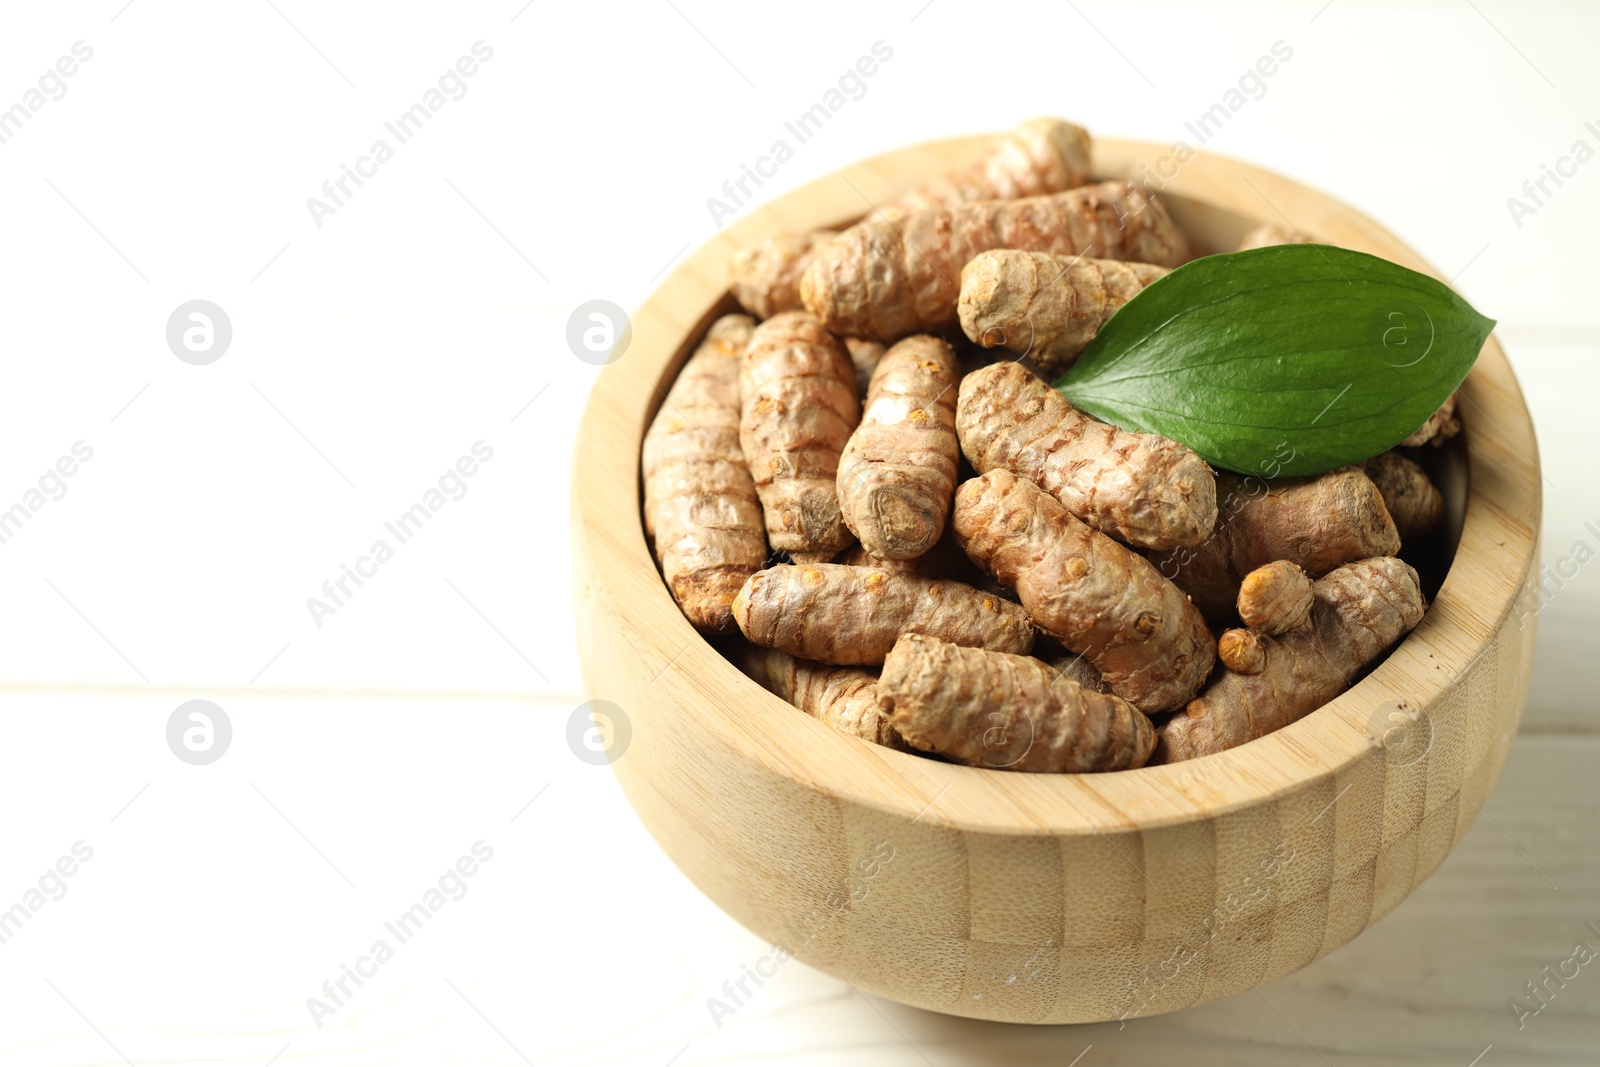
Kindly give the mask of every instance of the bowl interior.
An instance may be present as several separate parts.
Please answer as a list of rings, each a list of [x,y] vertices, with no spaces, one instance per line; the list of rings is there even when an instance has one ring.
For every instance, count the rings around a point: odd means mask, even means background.
[[[1400,555],[1418,571],[1424,595],[1431,602],[1440,589],[1454,559],[1464,521],[1469,484],[1467,456],[1463,435],[1458,435],[1441,446],[1410,450],[1409,455],[1424,468],[1444,499],[1443,515],[1437,528],[1425,538],[1403,544]],[[1189,235],[1196,257],[1233,250],[1247,231],[1273,218],[1247,216],[1240,212],[1168,192],[1161,199],[1180,226]],[[694,328],[687,332],[661,369],[640,433],[653,421],[671,385],[712,322],[723,315],[744,312],[731,293],[724,290],[699,311]],[[839,230],[862,220],[861,214],[844,218],[822,220],[816,228]],[[639,481],[639,522],[643,523],[643,484]],[[1318,233],[1307,233],[1315,239],[1322,239]]]
[[[1099,775],[1026,775],[957,766],[874,746],[831,730],[758,687],[720,653],[698,657],[688,699],[703,702],[709,692],[731,706],[705,709],[703,723],[726,743],[765,760],[784,752],[795,777],[831,795],[913,820],[926,810],[927,798],[959,785],[938,821],[961,829],[1006,833],[1096,833],[1105,825],[1163,826],[1219,814],[1338,773],[1380,744],[1371,727],[1373,711],[1395,701],[1426,708],[1487,643],[1513,604],[1535,553],[1531,523],[1513,524],[1511,547],[1497,574],[1456,579],[1461,553],[1508,538],[1495,513],[1536,516],[1538,485],[1531,426],[1503,354],[1492,336],[1463,390],[1463,433],[1447,445],[1419,455],[1446,499],[1446,520],[1432,537],[1402,551],[1420,572],[1432,605],[1424,622],[1349,691],[1295,724],[1245,746],[1188,762]],[[981,143],[970,139],[892,153],[843,172],[854,197],[840,189],[840,174],[818,181],[729,228],[670,277],[650,303],[670,311],[657,330],[641,329],[626,365],[649,388],[627,387],[640,403],[623,406],[631,451],[632,522],[625,549],[629,568],[649,567],[648,622],[672,648],[711,644],[681,617],[643,541],[638,446],[667,389],[712,320],[739,308],[727,290],[726,262],[730,250],[784,229],[813,228],[852,222],[863,188],[893,191]],[[1398,240],[1346,206],[1273,174],[1217,157],[1197,156],[1158,194],[1201,253],[1230,250],[1245,232],[1283,208],[1308,235],[1438,275]],[[1103,177],[1139,177],[1141,164],[1162,158],[1161,146],[1101,141],[1096,147],[1096,171]],[[1524,470],[1467,487],[1480,457],[1498,471],[1519,456]],[[636,325],[648,324],[647,304]],[[1239,190],[1238,171],[1251,179]]]

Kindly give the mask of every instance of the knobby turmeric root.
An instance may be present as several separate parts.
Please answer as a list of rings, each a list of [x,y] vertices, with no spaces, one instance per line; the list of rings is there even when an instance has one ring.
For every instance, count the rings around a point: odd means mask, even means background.
[[[1197,692],[1215,660],[1215,643],[1201,615],[1178,588],[1164,578],[1148,560],[1075,519],[1064,506],[1033,484],[999,468],[963,484],[957,492],[952,522],[957,539],[972,559],[1002,583],[1012,586],[1038,627],[1090,661],[1113,691],[1147,715],[1181,706]]]
[[[906,214],[970,201],[1009,199],[1054,193],[1083,185],[1089,180],[1091,145],[1086,129],[1057,118],[1038,118],[998,137],[988,153],[968,168],[936,179],[878,207],[886,215]]]
[[[1082,654],[1069,653],[1063,656],[1047,660],[1049,666],[1056,672],[1087,690],[1099,693],[1107,693],[1111,691],[1098,671]]]
[[[958,301],[959,322],[966,336],[985,348],[1004,347],[1028,356],[1051,374],[1068,368],[1112,315],[1151,282],[1169,272],[1165,266],[1007,249],[984,252],[962,267]]]
[[[1301,567],[1287,560],[1278,560],[1252,570],[1242,581],[1237,599],[1238,614],[1246,626],[1267,635],[1276,636],[1303,626],[1309,616],[1313,601],[1313,584]]]
[[[1314,586],[1303,570],[1294,563],[1278,560],[1251,571],[1242,581],[1237,599],[1237,611],[1246,628],[1232,628],[1222,633],[1218,643],[1218,658],[1228,669],[1241,674],[1259,674],[1266,666],[1266,638],[1280,635],[1303,628],[1309,619],[1314,599]]]
[[[870,385],[872,375],[887,350],[887,346],[881,343],[846,337],[843,341],[854,366],[855,370],[858,395],[864,399]]]
[[[801,279],[802,302],[835,333],[887,342],[918,332],[937,332],[958,326],[957,302],[961,269],[978,254],[999,247],[1177,266],[1188,257],[1188,243],[1160,203],[1131,182],[1111,181],[1050,195],[1011,200],[979,201],[914,213],[897,219],[871,218],[848,229],[819,251]]]
[[[852,542],[842,519],[836,491],[838,457],[860,417],[852,364],[840,344],[810,314],[786,311],[756,326],[742,362],[740,442],[762,505],[770,546],[802,561],[829,559]]]
[[[847,549],[832,561],[837,564],[858,567],[873,567],[917,574],[920,570],[921,557],[906,559],[890,559],[874,555],[859,543]]]
[[[804,310],[799,295],[800,278],[818,251],[837,235],[831,231],[817,231],[809,233],[788,233],[775,235],[758,245],[738,250],[732,258],[733,292],[740,305],[757,317],[764,319],[785,311]]]
[[[1443,512],[1443,497],[1419,464],[1392,450],[1364,461],[1360,466],[1377,488],[1397,528],[1403,543],[1429,534],[1437,527]]]
[[[737,661],[746,674],[767,690],[827,725],[857,738],[904,751],[910,748],[879,710],[876,672],[865,668],[828,666],[796,658],[780,651],[745,644],[737,654]]]
[[[982,160],[883,203],[849,229],[779,236],[733,256],[733,295],[755,315],[720,318],[684,368],[647,434],[641,456],[646,530],[672,593],[695,626],[710,633],[739,628],[752,644],[730,653],[760,684],[836,729],[886,746],[929,751],[969,765],[1032,771],[1116,770],[1220,751],[1289,724],[1338,694],[1423,616],[1417,574],[1393,554],[1440,523],[1443,500],[1421,468],[1396,451],[1314,478],[1272,481],[1215,474],[1192,450],[1156,435],[1128,433],[1083,414],[1045,381],[1072,364],[1119,308],[1190,256],[1188,241],[1150,191],[1127,181],[1089,182],[1089,136],[1071,123],[1041,118],[997,138]],[[1401,445],[1439,444],[1461,430],[1453,395]],[[1240,250],[1309,241],[1293,228],[1269,223],[1244,236]],[[963,453],[980,475],[954,491]],[[997,346],[1020,353],[1016,361],[987,364]],[[1179,710],[1158,732],[1146,716]],[[775,549],[794,564],[761,568]],[[1214,640],[1207,616],[1230,627]],[[1042,631],[1039,658],[1025,655]]]
[[[1229,670],[1245,675],[1258,674],[1265,668],[1265,638],[1260,632],[1246,628],[1231,628],[1224,631],[1218,639],[1218,660]]]
[[[861,422],[848,441],[840,462],[836,484],[844,521],[870,554],[890,559],[914,559],[930,549],[943,532],[953,494],[960,452],[955,429],[955,407],[960,368],[951,347],[941,339],[920,335],[897,342],[880,361],[872,378]]]
[[[1339,566],[1314,583],[1312,612],[1304,623],[1277,636],[1258,635],[1264,659],[1255,673],[1242,673],[1226,666],[1199,697],[1160,728],[1154,763],[1169,763],[1221,751],[1260,737],[1300,719],[1346,690],[1366,666],[1422,619],[1425,605],[1415,570],[1395,557],[1377,557]]]
[[[1152,549],[1200,544],[1210,534],[1217,519],[1216,481],[1208,465],[1187,447],[1157,435],[1126,432],[1079,412],[1064,396],[1023,367],[1008,360],[969,373],[960,383],[956,420],[962,450],[978,474],[1004,468],[1042,487],[1084,523],[1133,545]]]
[[[859,567],[873,567],[910,572],[928,578],[948,580],[999,594],[1002,599],[1015,599],[1009,590],[986,588],[996,584],[972,562],[956,543],[947,522],[944,534],[922,555],[909,559],[890,559],[872,554],[859,544],[853,545],[834,559],[834,563]]]
[[[909,744],[967,765],[1028,772],[1089,772],[1118,770],[1143,766],[1153,750],[1156,735],[1150,721],[1122,698],[1085,689],[1033,657],[962,647],[927,636],[908,633],[899,639],[885,662],[877,688],[880,705],[889,722]]]
[[[1395,554],[1400,548],[1400,537],[1375,485],[1358,467],[1346,467],[1314,477],[1271,481],[1227,475],[1217,476],[1219,517],[1211,536],[1198,545],[1154,553],[1150,557],[1161,573],[1185,591],[1208,618],[1223,619],[1231,616],[1242,577],[1257,567],[1276,560],[1288,560],[1315,578],[1342,564],[1369,557]]]
[[[1283,245],[1311,243],[1311,239],[1300,232],[1282,224],[1269,222],[1260,225],[1249,231],[1241,240],[1235,251],[1243,251],[1260,248]]]
[[[1425,444],[1431,444],[1437,447],[1460,432],[1461,425],[1456,415],[1457,393],[1452,393],[1435,413],[1429,416],[1420,427],[1399,444],[1405,447],[1415,447]]]
[[[760,503],[739,443],[739,367],[755,323],[745,315],[728,315],[717,320],[678,376],[644,438],[642,454],[645,527],[667,583],[688,619],[701,631],[720,632],[732,629],[731,603],[745,580],[763,566],[767,553]]]
[[[1063,120],[1041,117],[996,138],[991,150],[968,168],[935,179],[877,207],[872,218],[894,218],[913,212],[967,201],[1014,198],[1052,193],[1082,185],[1089,180],[1090,141],[1086,130]],[[733,291],[741,306],[759,318],[767,318],[784,311],[804,309],[799,296],[799,281],[817,251],[837,235],[832,231],[779,234],[755,246],[738,250],[732,258]]]
[[[749,641],[807,659],[833,664],[880,665],[902,633],[930,634],[953,643],[1023,654],[1031,648],[1035,628],[1022,607],[959,583],[932,579],[907,572],[829,564],[773,566],[750,577],[735,598],[732,614]]]

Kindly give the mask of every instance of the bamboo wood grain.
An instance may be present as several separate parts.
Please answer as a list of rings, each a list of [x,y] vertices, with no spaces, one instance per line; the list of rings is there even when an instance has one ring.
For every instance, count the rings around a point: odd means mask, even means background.
[[[746,926],[814,966],[895,1001],[953,1014],[1011,1022],[1086,1022],[1166,1012],[1227,997],[1305,966],[1363,932],[1432,872],[1472,822],[1502,768],[1525,702],[1535,629],[1513,609],[1535,581],[1540,499],[1536,441],[1520,392],[1499,344],[1492,337],[1463,389],[1464,452],[1471,479],[1446,480],[1460,546],[1426,619],[1363,682],[1304,720],[1248,746],[1187,763],[1098,776],[1020,775],[949,765],[868,745],[825,728],[759,688],[687,624],[662,582],[641,532],[638,470],[641,435],[695,339],[714,316],[729,309],[727,263],[732,250],[776,231],[836,225],[871,210],[864,198],[884,197],[968,158],[981,142],[968,138],[891,152],[809,185],[733,224],[684,262],[637,313],[629,353],[601,373],[584,416],[575,456],[573,516],[578,637],[588,695],[620,704],[632,722],[632,744],[613,769],[639,816],[669,855],[705,893]],[[1261,169],[1204,154],[1186,162],[1161,196],[1204,252],[1226,250],[1257,221],[1284,219],[1315,238],[1437,273],[1384,229],[1335,200]],[[1392,700],[1420,708],[1432,738],[1426,757],[1409,764],[1384,748],[1371,721]],[[1098,141],[1096,174],[1134,177],[1167,154],[1157,145]]]

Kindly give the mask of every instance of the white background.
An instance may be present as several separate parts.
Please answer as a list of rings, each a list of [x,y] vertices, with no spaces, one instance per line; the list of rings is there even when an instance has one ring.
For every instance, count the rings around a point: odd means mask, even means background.
[[[972,1063],[994,1049],[1064,1064],[1089,1042],[1109,1061],[1124,1036],[970,1026],[864,999],[796,962],[730,1024],[713,1027],[704,1002],[763,947],[684,882],[637,825],[607,773],[574,760],[562,737],[581,694],[571,633],[566,505],[573,433],[596,370],[568,351],[566,317],[590,298],[634,308],[681,255],[716,232],[707,203],[880,40],[894,56],[759,193],[764,200],[884,148],[1062,114],[1110,136],[1173,142],[1279,40],[1294,55],[1206,146],[1325,189],[1394,229],[1498,323],[1538,425],[1545,478],[1545,563],[1600,544],[1600,479],[1590,438],[1600,381],[1600,301],[1594,299],[1600,160],[1589,161],[1518,225],[1506,202],[1581,139],[1600,151],[1600,13],[1580,2],[965,5],[951,0],[770,6],[677,0],[611,6],[504,3],[315,5],[299,0],[102,0],[9,10],[0,39],[0,109],[17,102],[79,40],[94,54],[0,149],[1,509],[17,502],[80,439],[94,455],[0,550],[0,909],[81,839],[95,855],[0,953],[0,1063],[200,1062],[607,1063],[732,1063],[787,1049],[789,1062]],[[1593,733],[1600,674],[1600,564],[1568,578],[1544,608],[1528,732]],[[495,850],[468,888],[320,1029],[306,1011],[312,997],[480,838]],[[314,623],[305,601],[355,559],[479,440],[494,458],[335,614]],[[305,203],[358,157],[479,40],[494,50],[464,88],[319,228]],[[194,695],[219,701],[235,725],[232,749],[212,767],[187,767],[165,748],[166,717]],[[168,315],[196,297],[217,302],[232,320],[232,347],[208,367],[179,362],[164,340]],[[1353,1038],[1349,1004],[1307,996],[1295,1022],[1324,1053]],[[1211,1037],[1256,1040],[1272,1016],[1258,1003],[1205,1015]],[[1462,1064],[1496,1033],[1516,1048],[1499,995],[1468,1007],[1490,1038],[1461,1037]],[[1565,915],[1600,914],[1593,884],[1576,887]],[[1587,1009],[1592,1047],[1600,978],[1566,1002]],[[1514,994],[1525,976],[1508,963],[1492,988]],[[1311,1053],[1288,1030],[1280,1063]]]

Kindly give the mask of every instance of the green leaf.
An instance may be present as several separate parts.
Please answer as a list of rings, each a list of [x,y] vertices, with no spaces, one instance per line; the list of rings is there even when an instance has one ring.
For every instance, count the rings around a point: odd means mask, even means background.
[[[1412,434],[1463,381],[1494,325],[1442,282],[1375,256],[1334,247],[1308,244],[1279,246],[1203,257],[1156,280],[1115,313],[1056,386],[1079,408],[1124,429],[1158,433],[1188,446],[1217,468],[1272,477],[1320,473],[1376,455]]]

